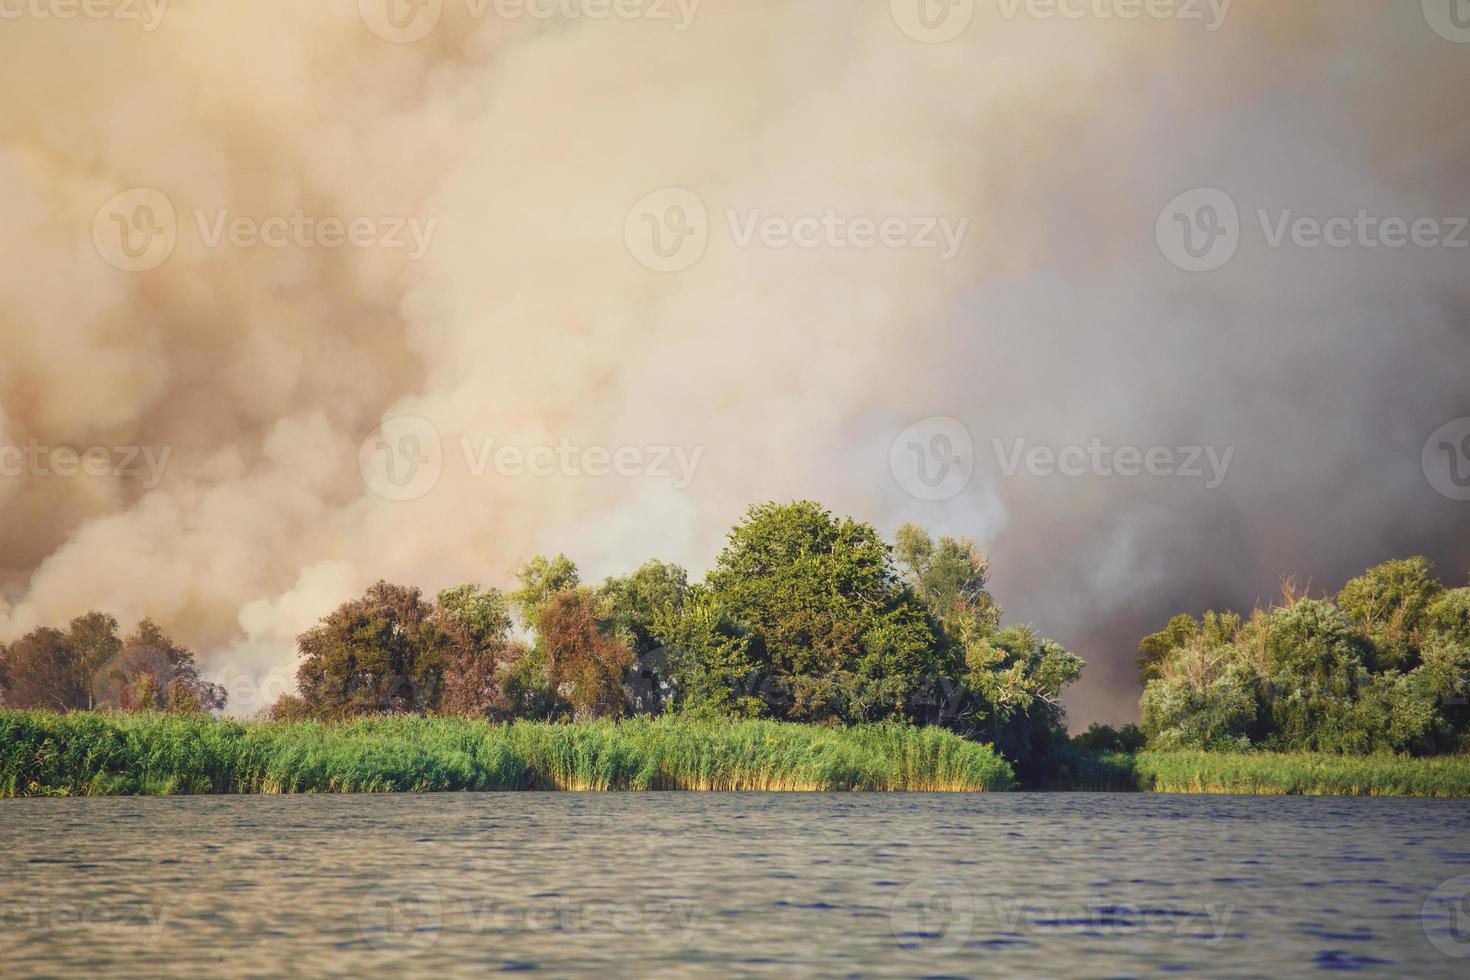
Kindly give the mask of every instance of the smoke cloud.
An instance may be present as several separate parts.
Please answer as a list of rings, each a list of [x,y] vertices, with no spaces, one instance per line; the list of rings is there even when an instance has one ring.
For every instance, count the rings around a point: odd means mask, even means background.
[[[1269,599],[1284,572],[1326,590],[1387,557],[1427,553],[1456,584],[1470,576],[1470,508],[1429,471],[1431,433],[1470,412],[1470,278],[1453,219],[1470,214],[1470,124],[1463,110],[1470,47],[1413,2],[1165,4],[1175,15],[1124,19],[1125,2],[936,4],[803,0],[543,4],[352,2],[173,3],[101,5],[112,17],[62,19],[44,1],[17,6],[0,33],[5,234],[0,246],[0,542],[0,640],[96,607],[130,622],[149,615],[199,653],[205,675],[231,686],[235,711],[253,711],[290,683],[296,633],[379,577],[435,589],[466,580],[505,585],[518,558],[562,549],[593,579],[657,557],[707,569],[729,527],[752,501],[811,497],[891,531],[905,519],[979,540],[992,554],[998,600],[1090,661],[1069,701],[1073,722],[1131,720],[1136,711],[1135,645],[1174,613]],[[1223,227],[1230,255],[1181,253],[1169,235]],[[1069,476],[1026,450],[1113,449]],[[1217,486],[1181,470],[1190,448],[1230,458]],[[1346,246],[1317,242],[1296,220],[1354,219]],[[1175,453],[1134,477],[1119,447]],[[1383,219],[1434,221],[1397,247]]]

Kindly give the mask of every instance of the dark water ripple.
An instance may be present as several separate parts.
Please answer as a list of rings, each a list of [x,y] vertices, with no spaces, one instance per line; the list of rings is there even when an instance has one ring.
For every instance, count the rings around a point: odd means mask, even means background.
[[[1470,975],[1470,906],[1434,890],[1470,864],[1470,803],[1458,801],[1089,795],[495,795],[0,801],[0,969],[3,975],[300,975],[537,973],[546,976],[1144,976],[1179,973],[1209,976],[1306,976],[1339,971],[1388,977]]]

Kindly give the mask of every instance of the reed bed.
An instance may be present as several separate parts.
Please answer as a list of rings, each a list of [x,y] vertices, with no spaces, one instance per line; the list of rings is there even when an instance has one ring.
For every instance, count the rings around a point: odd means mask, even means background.
[[[1300,753],[1153,752],[1136,753],[1071,753],[1058,768],[1050,788],[1105,791],[1136,790],[1171,793],[1266,795],[1470,797],[1470,757],[1344,756]]]
[[[179,716],[0,711],[0,796],[71,795],[556,790],[881,791],[968,792],[1011,788],[1014,782],[1010,765],[990,748],[940,729],[888,724],[835,728],[762,721],[700,722],[669,718],[563,724],[494,724],[457,718],[379,718],[342,722],[241,722]]]

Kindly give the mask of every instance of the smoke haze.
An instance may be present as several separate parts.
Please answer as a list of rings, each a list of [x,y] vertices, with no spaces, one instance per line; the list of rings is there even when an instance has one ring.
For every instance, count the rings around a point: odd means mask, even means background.
[[[669,18],[474,16],[478,4],[449,0],[426,37],[404,41],[374,1],[170,2],[155,24],[23,17],[0,24],[0,177],[8,189],[0,261],[0,446],[105,448],[108,473],[64,475],[57,461],[0,478],[0,641],[99,608],[130,624],[148,615],[199,653],[204,675],[232,687],[233,710],[260,708],[259,686],[294,673],[294,635],[378,577],[435,589],[466,580],[505,586],[518,558],[563,550],[593,579],[660,557],[703,572],[748,504],[810,497],[890,531],[907,519],[984,544],[1008,619],[1033,622],[1090,662],[1068,701],[1074,724],[1136,717],[1135,646],[1174,613],[1269,600],[1284,572],[1330,591],[1379,560],[1426,553],[1456,585],[1470,577],[1470,504],[1437,490],[1420,456],[1436,428],[1470,414],[1470,248],[1272,244],[1280,215],[1450,220],[1470,213],[1470,45],[1443,37],[1417,2],[1236,0],[1199,20],[1044,16],[992,0],[951,41],[923,43],[900,0],[712,0],[657,5]],[[1005,471],[1018,439],[1027,447],[1207,447],[1232,453],[1222,479]],[[1178,194],[1216,187],[1239,208],[1239,249],[1219,268],[1190,273],[1161,244],[1160,215]],[[895,439],[954,418],[973,444],[973,478],[937,501],[893,464]],[[115,251],[109,201],[139,187],[165,199],[173,224],[151,194],[124,196],[121,217],[161,220],[175,239],[160,263]],[[861,247],[852,221],[900,219],[902,244]],[[332,246],[300,217],[363,223],[359,242]],[[702,254],[650,252],[682,220],[699,229]],[[808,248],[760,228],[833,215]],[[278,216],[279,247],[228,229]],[[627,464],[606,477],[591,446]],[[655,221],[645,242],[639,203],[653,200]]]

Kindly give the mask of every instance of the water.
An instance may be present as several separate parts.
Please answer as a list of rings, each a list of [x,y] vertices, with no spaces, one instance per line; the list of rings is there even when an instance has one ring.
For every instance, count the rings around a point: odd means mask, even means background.
[[[73,974],[481,974],[505,969],[584,975],[954,976],[961,975],[1142,976],[1162,973],[1308,975],[1327,968],[1387,976],[1464,976],[1470,973],[1470,904],[1453,904],[1469,887],[1470,803],[1457,801],[1052,794],[918,795],[487,794],[0,801],[4,919],[0,933],[0,973],[10,976]]]

